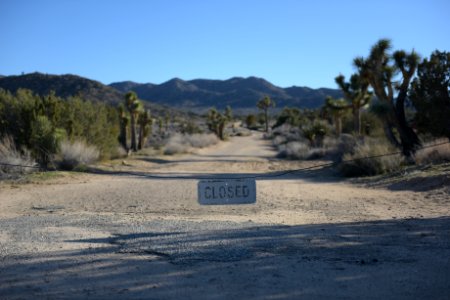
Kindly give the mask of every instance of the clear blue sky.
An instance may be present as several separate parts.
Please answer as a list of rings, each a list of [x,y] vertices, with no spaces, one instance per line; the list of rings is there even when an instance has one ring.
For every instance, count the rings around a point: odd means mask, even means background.
[[[433,50],[450,51],[450,0],[353,0],[149,0],[145,1],[129,0],[0,0],[0,75],[15,75],[37,71],[52,74],[75,74],[107,83],[128,80],[139,82],[161,83],[175,77],[187,80],[200,78],[225,79],[236,76],[253,76],[262,77],[279,86],[335,87],[334,77],[341,73],[347,76],[353,72],[352,61],[355,56],[367,55],[371,46],[380,38],[391,38],[395,49],[415,50],[423,56],[429,56]]]

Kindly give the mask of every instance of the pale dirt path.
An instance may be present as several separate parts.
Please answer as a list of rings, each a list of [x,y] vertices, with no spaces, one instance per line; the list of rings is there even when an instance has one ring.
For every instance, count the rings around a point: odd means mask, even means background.
[[[249,137],[238,137],[192,154],[169,157],[136,157],[123,165],[111,164],[108,168],[114,173],[101,175],[85,174],[69,174],[62,178],[36,184],[14,185],[0,184],[0,299],[40,298],[59,299],[182,299],[381,299],[446,299],[450,292],[450,204],[447,190],[416,192],[410,189],[369,188],[333,178],[325,171],[304,172],[287,176],[257,180],[257,202],[253,205],[231,206],[200,206],[197,202],[197,176],[227,176],[264,174],[309,166],[321,162],[297,162],[276,160],[269,142],[262,140],[260,134]],[[168,176],[191,176],[190,179],[154,179],[147,176],[153,174]],[[134,176],[127,172],[135,172],[141,176]]]
[[[295,225],[302,224],[380,220],[419,217],[429,218],[443,216],[450,216],[450,207],[445,200],[445,193],[430,194],[411,191],[392,191],[384,189],[365,188],[331,178],[303,172],[288,176],[261,179],[257,179],[257,201],[256,205],[230,206],[200,206],[197,202],[197,180],[195,176],[206,176],[218,174],[228,177],[267,174],[284,170],[296,169],[321,163],[313,162],[282,161],[274,159],[275,153],[270,146],[270,142],[262,139],[260,134],[255,134],[250,137],[237,137],[209,148],[199,150],[193,154],[156,158],[149,161],[141,160],[126,161],[131,166],[116,168],[117,175],[82,175],[63,183],[30,184],[17,187],[2,186],[0,193],[0,212],[2,216],[40,213],[39,208],[55,206],[64,208],[60,212],[111,213],[136,213],[143,218],[185,218],[201,220],[217,220],[250,221],[266,223]],[[145,176],[133,176],[121,175],[120,171],[137,171]],[[154,179],[145,177],[146,174],[168,175],[168,179]],[[169,179],[177,175],[194,177],[192,179]]]

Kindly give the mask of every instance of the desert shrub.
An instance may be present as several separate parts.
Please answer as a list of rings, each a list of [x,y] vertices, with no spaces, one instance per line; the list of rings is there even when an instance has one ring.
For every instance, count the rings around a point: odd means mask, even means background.
[[[277,127],[271,132],[271,136],[274,138],[278,138],[277,141],[280,142],[284,139],[285,139],[285,143],[293,141],[299,141],[304,142],[305,140],[302,133],[301,129],[298,127],[292,126],[288,124],[284,124],[278,127]]]
[[[318,159],[325,158],[333,160],[338,156],[338,152],[340,140],[334,137],[326,137],[323,139],[322,146],[320,147],[315,147],[310,149],[308,159]]]
[[[306,159],[309,157],[310,149],[309,145],[301,142],[288,142],[288,143],[280,145],[279,150],[278,157],[282,158],[295,159]]]
[[[216,135],[212,134],[195,134],[191,135],[185,135],[184,137],[189,145],[192,147],[197,148],[202,148],[210,146],[215,144],[219,141]]]
[[[334,159],[338,150],[339,141],[335,138],[327,137],[324,139],[321,147],[311,147],[309,142],[307,140],[299,141],[294,141],[283,143],[283,137],[279,136],[274,138],[274,144],[278,142],[276,141],[280,139],[280,143],[276,145],[278,150],[278,157],[280,158],[297,159],[310,160],[326,158],[327,159]]]
[[[189,152],[193,148],[202,148],[210,146],[215,144],[219,141],[218,137],[214,134],[197,134],[189,135],[173,134],[168,140],[164,148],[164,154],[171,155],[181,153],[185,153]]]
[[[450,161],[450,144],[445,142],[449,140],[444,139],[438,140],[433,143],[427,143],[424,148],[417,151],[415,155],[415,159],[417,164],[422,164],[437,163],[446,162]],[[441,144],[433,147],[427,147],[432,146],[437,144]]]
[[[78,140],[71,142],[66,140],[61,143],[59,155],[60,156],[59,163],[59,168],[66,170],[72,170],[80,166],[89,164],[95,162],[99,157],[100,152],[95,146],[87,145],[84,141]]]
[[[337,144],[335,150],[333,158],[333,160],[338,162],[342,161],[344,155],[349,154],[351,155],[355,153],[354,152],[358,143],[358,138],[350,134],[341,134],[337,140]]]
[[[16,146],[11,136],[4,136],[0,141],[0,178],[5,177],[14,176],[35,171],[37,164],[33,158],[28,150],[19,151]]]
[[[186,153],[188,152],[190,147],[182,137],[182,135],[177,134],[172,136],[171,136],[164,147],[164,154],[168,155],[172,155],[182,153]]]
[[[361,134],[366,136],[377,137],[384,136],[383,125],[382,120],[383,116],[380,117],[378,116],[370,110],[362,110],[360,115],[361,119]],[[352,115],[345,115],[342,119],[342,133],[352,134],[354,131],[354,119]],[[375,107],[379,104],[373,104],[374,107]],[[376,110],[378,108],[374,108]]]
[[[321,147],[324,139],[326,135],[330,133],[332,131],[331,127],[327,122],[323,120],[315,119],[314,121],[305,123],[305,124],[301,126],[301,129],[303,133],[303,137],[307,139],[313,147]]]
[[[204,132],[203,131],[199,126],[199,125],[194,122],[190,120],[189,119],[186,123],[182,123],[181,126],[181,133],[188,135],[200,134]]]
[[[31,134],[30,141],[34,155],[45,168],[47,165],[53,158],[53,157],[57,152],[61,141],[65,135],[65,131],[59,128],[55,128],[47,116],[43,115],[39,115],[31,124]]]
[[[391,172],[399,170],[403,162],[403,157],[399,154],[385,156],[381,156],[385,154],[398,152],[397,150],[383,140],[366,139],[365,141],[357,141],[356,145],[352,151],[343,155],[343,160],[339,166],[339,170],[345,177],[369,176]]]
[[[115,151],[111,153],[111,157],[109,158],[113,159],[124,158],[128,156],[128,152],[121,146],[117,146]]]
[[[242,128],[238,128],[238,130],[237,128],[233,134],[234,136],[238,136],[242,137],[251,136],[252,134],[252,132],[248,129]]]
[[[273,145],[276,146],[276,147],[287,143],[288,139],[287,140],[286,136],[280,135],[276,135],[272,140]]]
[[[254,129],[252,130],[258,129],[257,124],[258,119],[256,118],[258,117],[253,114],[248,114],[245,119],[245,123],[248,129]]]

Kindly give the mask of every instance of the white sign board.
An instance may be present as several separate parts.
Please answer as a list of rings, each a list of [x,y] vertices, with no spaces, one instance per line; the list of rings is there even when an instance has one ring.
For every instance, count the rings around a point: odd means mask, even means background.
[[[201,205],[216,205],[239,204],[251,204],[256,202],[256,184],[255,180],[225,180],[223,181],[199,181],[198,186],[198,200]]]

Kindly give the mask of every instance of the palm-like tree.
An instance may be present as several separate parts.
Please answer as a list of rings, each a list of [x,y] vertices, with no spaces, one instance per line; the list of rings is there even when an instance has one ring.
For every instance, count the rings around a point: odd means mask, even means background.
[[[228,106],[223,114],[218,111],[214,108],[211,108],[208,112],[207,118],[207,122],[209,129],[215,133],[219,138],[219,139],[224,140],[225,138],[225,128],[227,123],[232,120],[232,112],[231,107]]]
[[[269,129],[268,118],[268,111],[270,107],[275,107],[275,103],[270,97],[266,95],[262,99],[257,102],[257,107],[262,110],[264,111],[265,126],[265,130],[267,133]]]
[[[369,85],[368,81],[364,80],[359,74],[353,74],[350,78],[349,82],[344,81],[346,76],[340,75],[335,78],[335,81],[344,94],[344,98],[347,103],[348,104],[343,107],[352,110],[354,125],[354,131],[356,135],[361,135],[361,113],[360,115],[361,108],[368,104],[372,97],[372,93],[368,91]],[[331,100],[328,104],[330,106],[337,104],[336,110],[342,109],[342,103],[335,103]]]
[[[127,128],[129,124],[129,118],[126,111],[125,107],[121,104],[118,108],[119,115],[120,127],[119,142],[126,151],[128,151],[127,140]]]
[[[390,56],[391,43],[390,40],[382,39],[373,46],[368,58],[358,57],[354,59],[354,64],[357,68],[361,77],[369,83],[373,89],[375,94],[380,101],[385,104],[387,109],[384,121],[384,125],[386,135],[394,145],[401,147],[404,155],[409,158],[412,157],[417,148],[422,145],[417,135],[409,125],[406,119],[405,112],[405,102],[410,83],[416,71],[420,58],[414,51],[408,53],[402,50],[396,51]],[[399,81],[394,80],[396,73],[400,73],[401,77]],[[399,135],[400,141],[393,132],[394,127]]]
[[[146,140],[146,139],[150,133],[152,128],[153,120],[152,121],[150,110],[141,110],[139,113],[138,120],[139,128],[139,132],[138,149],[140,150],[144,147]]]
[[[326,98],[325,107],[326,111],[330,112],[333,118],[333,121],[335,126],[336,136],[340,136],[342,132],[342,118],[345,114],[350,108],[348,102],[344,99],[335,99],[329,96]]]
[[[137,149],[136,136],[136,120],[140,110],[142,109],[142,105],[138,99],[136,92],[130,91],[125,96],[125,103],[126,107],[130,114],[130,118],[131,140],[131,150],[135,152],[139,149]]]

